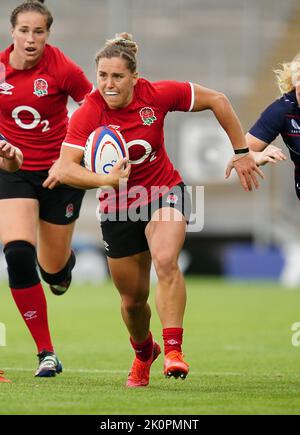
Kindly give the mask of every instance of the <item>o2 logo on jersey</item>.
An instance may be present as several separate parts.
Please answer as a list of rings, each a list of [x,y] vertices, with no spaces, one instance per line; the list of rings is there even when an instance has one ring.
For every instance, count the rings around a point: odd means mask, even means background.
[[[141,139],[136,139],[138,140],[133,140],[127,143],[128,152],[130,157],[130,148],[134,146],[141,147],[142,151],[142,152],[139,158],[135,159],[134,160],[131,156],[129,162],[129,163],[134,164],[139,164],[145,161],[152,151],[152,148],[150,143],[146,141]]]
[[[39,124],[43,125],[42,132],[45,132],[50,130],[49,124],[49,120],[41,120],[41,116],[39,112],[35,109],[29,106],[17,106],[12,112],[12,117],[18,126],[22,128],[22,129],[29,130],[33,129],[39,125]],[[27,119],[28,117],[28,119],[33,118],[31,122],[25,123],[23,120],[26,119]],[[20,118],[20,113],[24,111],[23,119]]]
[[[48,94],[48,84],[46,80],[41,78],[34,80],[34,90],[33,94],[39,97],[44,96]]]

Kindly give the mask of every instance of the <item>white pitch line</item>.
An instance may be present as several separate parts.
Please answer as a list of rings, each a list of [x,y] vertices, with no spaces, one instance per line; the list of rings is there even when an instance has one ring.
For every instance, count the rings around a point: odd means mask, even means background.
[[[128,373],[128,370],[120,370],[92,369],[63,369],[63,372],[76,373],[102,373],[113,374],[124,373]],[[24,372],[34,371],[34,369],[17,367],[7,367],[3,369],[6,371],[10,370],[13,371],[26,371]]]
[[[75,369],[67,368],[62,371],[66,373],[76,373],[97,374],[128,374],[128,370],[120,370],[98,369]],[[243,373],[231,372],[205,372],[193,371],[189,374],[195,375],[210,376],[243,376]],[[16,371],[33,372],[35,369],[16,367],[4,367],[4,371]],[[152,373],[157,373],[161,374],[161,370],[152,370]]]

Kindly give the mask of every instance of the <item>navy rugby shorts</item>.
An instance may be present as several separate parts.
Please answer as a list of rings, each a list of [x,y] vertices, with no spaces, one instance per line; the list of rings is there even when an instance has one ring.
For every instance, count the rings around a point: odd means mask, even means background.
[[[51,190],[41,186],[48,175],[48,170],[36,171],[32,171],[18,170],[15,174],[0,170],[0,199],[26,198],[30,198],[38,200],[40,209],[39,216],[43,221],[59,225],[66,225],[76,220],[79,216],[81,206],[85,191],[80,189],[76,189],[62,184]]]
[[[166,207],[174,208],[180,211],[188,223],[191,211],[191,201],[190,194],[186,191],[184,183],[180,183],[179,185],[175,186],[164,195],[157,200],[144,207],[141,207],[133,217],[128,216],[124,221],[120,213],[120,218],[115,216],[101,214],[101,226],[105,251],[107,256],[113,258],[121,258],[137,254],[149,250],[147,239],[145,235],[145,229],[155,211],[161,208]]]

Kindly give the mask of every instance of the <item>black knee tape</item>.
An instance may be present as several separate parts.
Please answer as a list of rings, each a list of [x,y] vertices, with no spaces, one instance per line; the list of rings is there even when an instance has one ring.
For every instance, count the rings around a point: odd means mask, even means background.
[[[42,268],[40,264],[39,265],[40,272],[42,277],[44,281],[51,285],[56,285],[68,280],[71,278],[71,272],[75,265],[76,259],[75,255],[73,251],[71,251],[71,254],[66,264],[62,270],[56,273],[52,274],[47,272]]]
[[[40,281],[37,271],[36,264],[36,249],[31,243],[21,240],[18,240],[7,243],[4,247],[3,251],[6,259],[10,287],[16,289],[28,288],[39,283]]]

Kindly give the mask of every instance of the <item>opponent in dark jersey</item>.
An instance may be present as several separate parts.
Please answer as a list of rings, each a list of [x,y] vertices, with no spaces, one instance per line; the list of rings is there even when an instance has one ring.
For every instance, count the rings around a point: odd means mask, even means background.
[[[101,225],[112,278],[121,296],[122,317],[130,334],[130,340],[136,356],[127,381],[127,387],[139,387],[148,385],[151,365],[160,353],[160,347],[153,339],[149,329],[151,313],[148,300],[151,261],[153,261],[158,278],[158,286],[156,296],[157,308],[163,328],[165,358],[164,375],[185,378],[189,370],[188,364],[184,361],[182,352],[183,322],[186,300],[185,282],[178,266],[178,257],[185,238],[186,220],[181,203],[190,201],[188,197],[182,197],[183,187],[181,177],[170,161],[164,146],[164,119],[167,113],[174,110],[191,111],[212,110],[227,133],[234,149],[240,149],[244,156],[235,163],[245,190],[250,190],[252,185],[257,185],[255,174],[261,174],[252,157],[247,152],[244,136],[239,122],[227,98],[218,92],[193,84],[168,81],[153,83],[139,78],[136,69],[136,58],[137,46],[129,34],[122,34],[110,41],[96,57],[98,90],[87,98],[86,102],[73,116],[62,148],[58,171],[61,182],[85,188],[97,187],[105,184],[104,176],[93,173],[80,166],[84,145],[89,134],[100,124],[104,123],[120,130],[128,145],[131,170],[128,181],[128,200],[133,190],[146,192],[146,200],[137,206],[145,212],[142,219],[134,221],[129,218],[123,222],[118,214],[115,220],[102,209]],[[151,197],[151,187],[165,188],[157,196]],[[116,206],[118,212],[123,211],[123,201]],[[51,188],[52,181],[50,176],[45,184]],[[132,202],[128,201],[128,207],[132,206]]]
[[[288,149],[291,159],[295,166],[294,179],[295,177],[295,188],[298,199],[300,199],[300,53],[298,53],[291,62],[281,64],[283,68],[275,70],[275,72],[278,86],[282,96],[270,104],[262,113],[256,122],[250,129],[246,136],[247,143],[257,164],[262,165],[269,163],[275,163],[286,159],[282,149],[270,144],[280,135]],[[227,173],[227,177],[229,176],[232,168],[232,161],[228,163]]]
[[[39,361],[39,366],[35,376],[53,376],[61,371],[61,365],[54,353],[47,321],[47,307],[44,293],[36,267],[36,248],[38,239],[38,260],[42,277],[48,283],[55,294],[63,294],[71,283],[71,272],[76,260],[70,246],[75,223],[79,213],[84,191],[61,185],[51,191],[41,186],[59,155],[61,144],[66,132],[68,121],[66,104],[69,95],[79,104],[92,89],[92,85],[87,79],[81,69],[58,49],[46,44],[53,19],[49,10],[40,2],[28,1],[15,8],[11,15],[13,45],[0,53],[1,78],[0,83],[0,131],[5,138],[3,145],[7,142],[21,149],[24,155],[23,165],[17,173],[0,172],[0,239],[3,245],[8,268],[9,284],[16,304],[37,346]]]
[[[284,94],[281,98],[272,103],[261,115],[255,124],[251,128],[247,136],[247,140],[250,146],[253,151],[259,151],[275,140],[280,134],[289,151],[290,156],[295,166],[294,175],[295,185],[295,189],[298,199],[300,199],[300,96],[297,95],[297,90],[296,88]],[[275,160],[283,160],[285,159],[280,149],[275,154],[282,157]],[[260,154],[258,152],[256,159],[259,163]],[[278,147],[273,147],[275,151]]]

